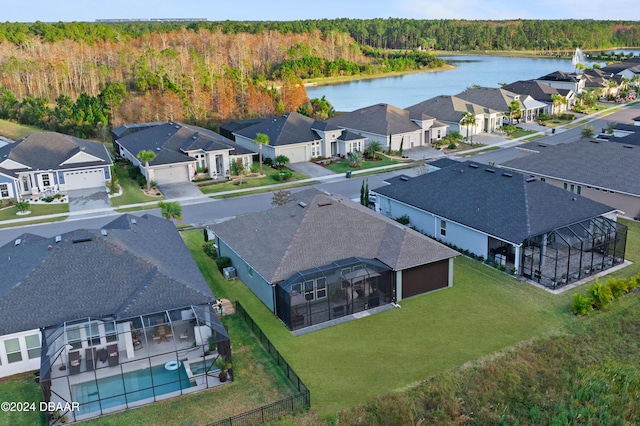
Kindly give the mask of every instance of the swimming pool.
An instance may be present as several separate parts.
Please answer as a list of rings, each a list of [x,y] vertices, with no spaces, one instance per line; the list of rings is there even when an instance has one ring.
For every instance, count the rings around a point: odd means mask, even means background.
[[[170,371],[165,369],[163,364],[149,369],[138,370],[120,375],[112,376],[71,386],[73,401],[79,402],[80,408],[79,415],[87,414],[108,409],[160,395],[189,388],[191,385],[183,364],[179,369]]]

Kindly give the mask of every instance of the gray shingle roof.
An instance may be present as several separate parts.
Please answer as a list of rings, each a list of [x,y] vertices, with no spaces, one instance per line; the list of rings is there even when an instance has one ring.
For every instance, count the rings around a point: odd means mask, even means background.
[[[105,146],[98,143],[54,132],[41,132],[32,134],[13,143],[0,147],[0,163],[7,158],[22,164],[33,170],[60,170],[81,167],[112,165],[112,161]],[[98,158],[94,161],[64,165],[61,164],[80,152],[84,152]],[[7,174],[12,174],[16,171],[0,169]]]
[[[389,179],[390,184],[373,190],[380,194],[469,227],[516,244],[522,243],[526,238],[569,224],[610,212],[615,209],[537,180],[527,181],[528,176],[509,171],[510,177],[502,174],[506,171],[499,168],[485,166],[470,162],[465,162],[407,180],[397,179]]]
[[[386,136],[390,134],[398,134],[412,132],[421,128],[410,119],[410,112],[388,104],[378,104],[366,107],[329,119],[328,122],[340,127]]]
[[[0,257],[12,260],[4,262],[0,287],[0,335],[58,324],[67,321],[88,317],[109,317],[122,318],[169,309],[212,302],[214,297],[173,224],[163,219],[147,215],[135,218],[137,223],[131,224],[132,215],[124,215],[106,225],[107,236],[102,236],[100,230],[78,230],[63,234],[60,242],[56,243],[54,238],[46,238],[30,234],[22,234],[19,246],[12,242],[0,247]],[[91,237],[90,241],[73,242],[83,237]]]
[[[275,283],[288,278],[295,272],[329,264],[334,261],[354,257],[378,259],[394,270],[400,270],[452,257],[458,254],[445,246],[343,197],[331,195],[312,189],[294,194],[295,201],[268,211],[250,214],[216,225],[212,229],[216,235],[247,261],[268,282]],[[299,205],[299,200],[307,204],[304,208]]]
[[[578,183],[640,196],[640,180],[638,176],[638,164],[640,164],[640,148],[622,143],[604,142],[596,142],[580,140],[575,142],[544,147],[539,149],[539,153],[506,162],[501,166],[519,171]]]
[[[149,150],[156,153],[156,158],[150,162],[151,166],[186,162],[192,162],[196,160],[185,153],[198,150],[207,151],[229,151],[231,155],[251,153],[233,141],[219,134],[200,127],[171,122],[159,122],[142,124],[133,127],[119,128],[113,131],[114,136],[121,135],[116,141],[134,155],[144,150]]]
[[[260,123],[239,130],[234,133],[253,140],[259,132],[265,134],[269,137],[269,146],[280,146],[321,140],[320,136],[311,129],[315,121],[310,118],[296,112],[292,112],[281,116],[262,120]]]
[[[562,94],[559,90],[548,85],[532,80],[522,80],[503,86],[503,89],[516,93],[524,95],[528,95],[537,100],[549,103],[553,102],[552,97],[553,94]]]
[[[405,109],[413,115],[418,114],[426,114],[444,122],[459,123],[465,114],[469,112],[476,114],[489,114],[500,112],[454,96],[440,95],[411,106]]]
[[[462,92],[454,96],[456,97],[495,110],[508,113],[510,104],[518,95],[503,88],[475,87],[473,88],[469,88]],[[521,106],[522,109],[522,102],[520,102]]]

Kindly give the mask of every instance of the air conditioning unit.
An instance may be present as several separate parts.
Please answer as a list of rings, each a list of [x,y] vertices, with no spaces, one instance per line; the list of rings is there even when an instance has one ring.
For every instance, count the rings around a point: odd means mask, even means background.
[[[223,273],[224,277],[228,280],[232,280],[236,278],[237,277],[236,270],[234,267],[227,267],[223,268]]]

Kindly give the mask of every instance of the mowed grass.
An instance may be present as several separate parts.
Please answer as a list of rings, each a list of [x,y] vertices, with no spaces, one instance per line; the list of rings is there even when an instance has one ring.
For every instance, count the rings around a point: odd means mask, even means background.
[[[250,177],[246,176],[241,179],[242,184],[239,183],[240,179],[235,176],[233,181],[226,181],[218,183],[213,183],[205,185],[199,185],[200,190],[205,194],[212,194],[229,191],[236,191],[241,189],[254,188],[270,185],[278,184],[300,180],[308,178],[306,176],[298,172],[292,171],[292,177],[287,181],[279,181],[274,178],[274,176],[278,175],[279,171],[271,167],[263,166],[263,170],[264,176],[260,176]]]
[[[3,411],[0,417],[0,426],[27,426],[42,425],[46,424],[44,413],[39,411],[39,406],[42,396],[39,384],[34,383],[35,377],[33,373],[29,372],[0,379],[0,402],[27,402],[36,404],[36,411]]]
[[[133,180],[129,178],[126,166],[116,166],[115,169],[122,191],[122,195],[110,198],[110,202],[113,207],[116,207],[162,200],[164,197],[153,197],[145,195],[143,191],[141,191],[137,183]]]
[[[336,173],[344,173],[348,170],[365,170],[371,168],[386,166],[399,163],[398,161],[388,157],[382,156],[381,160],[377,161],[362,161],[360,167],[351,167],[349,161],[345,160],[328,165],[326,168]]]
[[[4,120],[0,120],[0,135],[12,140],[18,140],[29,135],[33,133],[44,132],[45,130],[34,127],[18,124],[10,121]]]
[[[0,221],[3,221],[17,219],[22,219],[26,220],[38,216],[66,213],[70,212],[68,203],[59,203],[54,202],[45,204],[37,204],[31,203],[28,210],[32,212],[27,215],[17,215],[18,211],[17,207],[3,208],[5,209],[0,210]]]
[[[183,235],[203,273],[215,277],[211,286],[216,295],[240,301],[311,390],[313,412],[323,416],[408,387],[424,378],[498,351],[522,341],[548,332],[573,319],[569,313],[568,296],[560,297],[518,281],[490,267],[462,257],[455,260],[454,287],[400,302],[402,307],[301,336],[295,338],[239,280],[229,282],[220,277],[214,262],[206,258],[201,249],[203,238],[199,231],[186,231]]]

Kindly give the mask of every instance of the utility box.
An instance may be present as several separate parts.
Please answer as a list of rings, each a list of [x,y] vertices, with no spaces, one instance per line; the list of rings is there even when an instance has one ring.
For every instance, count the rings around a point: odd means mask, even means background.
[[[223,274],[226,280],[233,280],[237,277],[236,270],[233,266],[229,267],[223,268]]]

